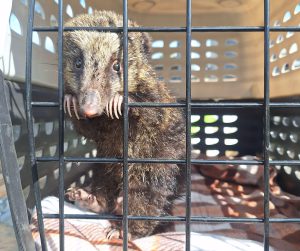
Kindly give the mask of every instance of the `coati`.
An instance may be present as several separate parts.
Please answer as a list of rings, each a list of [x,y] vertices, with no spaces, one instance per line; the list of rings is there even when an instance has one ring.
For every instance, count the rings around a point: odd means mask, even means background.
[[[98,157],[123,158],[123,152],[123,64],[123,54],[122,33],[77,30],[64,32],[64,58],[65,110],[70,116],[76,130],[80,134],[96,143]],[[136,107],[130,107],[128,114],[129,128],[128,154],[130,158],[185,159],[185,116],[182,108]],[[179,181],[185,168],[175,164],[129,163],[128,168],[129,215],[140,216],[168,216],[174,200],[179,196]],[[144,102],[173,103],[177,100],[171,95],[163,82],[157,80],[156,74],[149,62],[151,42],[149,35],[144,32],[128,32],[128,96],[129,102]],[[122,163],[99,164],[94,168],[92,182],[89,189],[81,188],[71,188],[65,193],[68,198],[97,213],[113,213],[122,214]],[[123,17],[111,11],[96,11],[90,15],[84,14],[76,17],[67,22],[66,26],[99,27],[123,27]],[[129,234],[134,238],[150,235],[159,227],[159,221],[129,221]],[[117,237],[122,237],[121,225],[114,223],[108,233],[108,238]],[[129,20],[128,27],[139,27],[136,23]]]

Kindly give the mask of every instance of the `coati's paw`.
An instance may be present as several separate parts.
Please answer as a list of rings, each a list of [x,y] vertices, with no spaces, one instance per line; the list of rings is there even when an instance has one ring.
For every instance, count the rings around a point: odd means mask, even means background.
[[[82,208],[90,210],[94,212],[99,213],[103,211],[103,207],[101,206],[97,200],[95,195],[92,194],[81,188],[73,187],[74,188],[69,188],[65,194],[65,195],[68,199],[68,200],[76,202],[77,205]]]
[[[108,240],[115,239],[123,239],[123,229],[122,231],[119,227],[115,226],[112,225],[112,226],[106,228],[105,231],[106,237]],[[131,235],[132,234],[128,233],[128,240],[131,240]]]
[[[114,114],[116,118],[119,119],[119,115],[122,116],[122,110],[123,96],[117,93],[116,92],[115,96],[110,99],[107,103],[105,108],[105,112],[107,115],[109,117],[113,119],[114,119]]]
[[[69,94],[66,94],[64,97],[64,111],[65,113],[69,112],[68,113],[71,118],[72,116],[71,107],[74,112],[77,119],[79,120],[80,118],[78,112],[78,103],[77,98]]]

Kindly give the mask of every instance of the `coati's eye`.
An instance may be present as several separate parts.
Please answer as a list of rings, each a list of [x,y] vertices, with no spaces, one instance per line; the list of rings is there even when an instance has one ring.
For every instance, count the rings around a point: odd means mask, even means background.
[[[78,70],[79,69],[82,67],[82,59],[81,58],[77,58],[75,62],[75,66]]]
[[[120,65],[118,61],[115,61],[113,64],[113,70],[117,72],[121,71],[120,70]]]

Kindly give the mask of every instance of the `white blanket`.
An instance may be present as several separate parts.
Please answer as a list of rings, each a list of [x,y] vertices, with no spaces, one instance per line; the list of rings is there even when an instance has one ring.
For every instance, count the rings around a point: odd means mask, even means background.
[[[73,250],[122,250],[122,240],[106,240],[104,230],[109,224],[108,220],[70,219],[65,219],[65,250]],[[191,250],[208,251],[254,251],[263,250],[262,243],[254,241],[237,239],[219,235],[198,233],[191,233]],[[168,250],[173,251],[185,249],[185,232],[166,232],[168,233],[159,234],[138,239],[129,242],[129,250],[140,250],[147,251],[153,250],[164,251]],[[58,219],[44,219],[48,250],[59,250],[59,234]],[[42,207],[43,213],[51,213],[58,214],[59,200],[55,197],[48,197],[42,200]],[[94,213],[83,210],[69,203],[65,202],[64,211],[65,214],[94,214]],[[41,250],[40,241],[37,225],[36,214],[34,211],[32,222],[32,232],[38,249]]]

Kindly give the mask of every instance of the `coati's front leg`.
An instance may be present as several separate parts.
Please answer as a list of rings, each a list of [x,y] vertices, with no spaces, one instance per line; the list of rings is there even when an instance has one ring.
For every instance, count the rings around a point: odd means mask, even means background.
[[[160,166],[156,165],[155,168],[156,174],[150,172],[148,177],[144,180],[142,175],[138,177],[133,177],[134,181],[129,178],[128,199],[128,214],[132,216],[165,216],[170,215],[174,199],[177,198],[177,185],[176,176],[167,177],[162,174],[172,171],[177,172],[178,168],[176,165],[162,165]],[[153,220],[129,220],[128,225],[128,230],[129,236],[133,239],[150,235],[161,229],[161,222]],[[113,234],[107,233],[114,238],[122,238],[123,234],[121,221],[116,221],[112,223],[112,229]],[[123,215],[123,194],[121,194],[117,201],[114,212],[118,215]],[[160,168],[161,174],[158,174]]]
[[[163,216],[167,215],[165,211],[160,207],[161,206],[163,207],[162,201],[158,203],[153,201],[149,201],[149,197],[148,199],[143,192],[137,192],[131,193],[130,191],[128,201],[129,201],[128,206],[128,211],[129,215],[136,216]],[[128,225],[128,238],[129,240],[147,236],[153,233],[160,224],[160,221],[133,220],[129,220]],[[122,221],[111,221],[111,226],[106,230],[107,238],[110,239],[116,238],[117,239],[123,239],[123,234]],[[117,203],[114,213],[118,215],[123,215],[122,209],[122,205]],[[122,201],[120,196],[117,201]],[[157,204],[161,204],[159,207]]]

